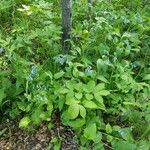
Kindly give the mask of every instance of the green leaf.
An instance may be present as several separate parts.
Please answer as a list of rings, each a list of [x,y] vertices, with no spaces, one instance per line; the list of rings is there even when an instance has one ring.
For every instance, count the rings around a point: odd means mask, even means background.
[[[138,145],[137,150],[150,150],[150,145],[149,141],[141,140],[142,141],[138,141]]]
[[[65,99],[63,98],[61,99],[59,99],[58,103],[58,107],[60,111],[62,110],[65,102]]]
[[[27,107],[25,103],[23,102],[17,102],[17,105],[20,110],[25,111],[26,111],[26,107]]]
[[[67,124],[71,127],[77,129],[82,127],[85,123],[85,120],[83,119],[75,119],[77,120],[69,121]]]
[[[19,123],[19,128],[26,128],[29,124],[31,120],[30,119],[27,115],[26,117],[22,118]]]
[[[109,83],[107,79],[103,76],[99,76],[101,75],[97,76],[97,79],[104,82],[105,83]]]
[[[78,99],[81,99],[83,97],[82,93],[75,93],[75,97]]]
[[[86,115],[86,110],[81,104],[80,107],[80,114],[84,119]]]
[[[97,62],[97,69],[98,73],[105,72],[106,72],[107,66],[103,59],[98,59]]]
[[[96,86],[94,89],[94,93],[96,93],[102,90],[104,90],[105,86],[105,84],[103,83],[101,83],[97,85]]]
[[[53,77],[53,76],[51,72],[49,71],[45,72],[45,73],[51,80]]]
[[[49,103],[48,101],[47,110],[49,112],[49,116],[52,112],[53,110],[53,105],[51,101]]]
[[[75,83],[74,81],[70,80],[66,82],[66,86],[69,90],[73,91]]]
[[[97,101],[101,104],[103,104],[103,99],[99,92],[98,93],[94,93],[94,96]]]
[[[87,85],[84,85],[83,90],[88,93],[92,92],[94,90],[95,86],[95,81],[92,80],[88,82]]]
[[[92,100],[93,99],[93,95],[91,94],[85,94],[86,99],[88,100]]]
[[[108,134],[107,136],[107,140],[110,144],[112,142],[114,138],[113,137],[113,136]]]
[[[102,96],[106,96],[110,94],[110,92],[106,90],[101,90],[103,91],[97,92]]]
[[[47,126],[50,131],[53,127],[54,129],[54,124],[50,122],[49,124],[48,122],[48,126]]]
[[[112,128],[109,123],[106,125],[106,132],[108,133],[112,133]]]
[[[148,74],[144,76],[143,79],[144,80],[150,80],[150,74]]]
[[[105,150],[103,145],[105,145],[101,142],[100,142],[96,144],[95,144],[92,150]]]
[[[129,141],[133,141],[132,132],[133,131],[129,128],[121,128],[119,131],[119,132],[123,139]]]
[[[55,74],[54,73],[54,78],[57,79],[61,78],[65,73],[64,71],[61,71],[59,72]]]
[[[137,150],[137,149],[136,145],[126,141],[118,141],[113,144],[113,149],[116,150]]]
[[[79,150],[87,150],[87,148],[82,146],[81,145]]]
[[[43,112],[45,111],[41,112],[42,113],[38,116],[42,119],[40,120],[50,120],[50,118],[48,117],[50,117],[48,113],[49,112]]]
[[[93,101],[85,100],[81,103],[85,106],[84,107],[92,109],[97,109],[98,107]]]
[[[88,139],[83,135],[80,136],[80,141],[81,145],[85,145],[88,141]],[[86,148],[86,150],[87,150],[87,149]]]
[[[99,131],[96,135],[95,140],[94,138],[94,143],[100,143],[102,139],[102,133],[100,132]]]
[[[94,140],[95,139],[97,130],[96,125],[94,122],[93,124],[91,124],[87,127],[84,129],[84,136],[89,140]]]
[[[133,102],[123,102],[124,105],[130,105],[140,107],[142,107],[139,103]]]
[[[39,109],[34,109],[34,112],[32,113],[31,120],[34,122],[32,123],[36,125],[39,124],[41,120],[40,115],[42,112],[41,108],[37,108]]]
[[[52,137],[51,144],[52,142],[54,146],[53,149],[56,150],[60,150],[61,148],[61,142],[58,138],[54,137],[53,139]]]
[[[2,104],[2,100],[6,97],[6,94],[5,94],[3,89],[0,89],[0,106]]]
[[[70,105],[68,109],[68,114],[70,117],[70,119],[75,119],[79,114],[79,108],[80,108],[78,104],[72,104],[74,105]]]
[[[113,131],[119,131],[121,127],[116,125],[113,126]]]
[[[83,84],[84,83],[80,82],[76,84],[75,83],[74,87],[77,91],[82,92],[83,90]]]
[[[61,142],[59,141],[55,143],[54,144],[54,150],[60,150],[61,148]]]
[[[77,104],[81,101],[79,101],[74,97],[73,93],[68,93],[66,96],[66,100],[65,104],[70,105]]]
[[[61,94],[65,94],[69,92],[70,91],[66,88],[62,88],[58,89],[58,92]]]

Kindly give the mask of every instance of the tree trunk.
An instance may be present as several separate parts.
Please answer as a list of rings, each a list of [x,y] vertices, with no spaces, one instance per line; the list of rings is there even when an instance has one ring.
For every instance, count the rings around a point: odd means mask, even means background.
[[[69,51],[71,47],[70,43],[70,39],[71,25],[72,24],[71,17],[71,9],[72,3],[71,5],[71,0],[62,0],[61,4],[62,6],[62,33],[63,31],[62,36],[62,51],[63,49],[64,53],[68,53],[68,51]]]

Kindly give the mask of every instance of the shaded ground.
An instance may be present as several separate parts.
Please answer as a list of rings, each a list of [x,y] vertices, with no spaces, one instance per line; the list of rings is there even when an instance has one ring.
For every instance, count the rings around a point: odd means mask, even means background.
[[[49,150],[54,149],[50,143],[51,140],[55,137],[56,137],[59,139],[61,139],[61,149],[64,150],[78,150],[78,144],[75,142],[74,142],[73,138],[75,134],[70,128],[65,127],[62,125],[60,123],[59,119],[55,118],[53,119],[55,120],[53,129],[49,130],[47,127],[47,124],[43,123],[33,132],[28,132],[20,129],[19,130],[17,121],[8,121],[7,119],[7,123],[2,123],[4,124],[0,125],[0,150]],[[2,135],[2,129],[4,133]]]

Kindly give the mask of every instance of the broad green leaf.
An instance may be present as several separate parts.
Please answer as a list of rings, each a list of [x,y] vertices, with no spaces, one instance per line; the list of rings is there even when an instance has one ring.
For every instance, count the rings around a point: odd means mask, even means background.
[[[66,82],[66,86],[69,90],[73,91],[74,87],[76,83],[77,82],[75,82],[71,80],[70,80]]]
[[[119,142],[115,142],[113,145],[113,149],[116,150],[137,150],[137,149],[136,145],[131,143],[127,141],[117,141]]]
[[[94,150],[105,150],[103,145],[105,145],[101,142],[100,142],[96,144],[95,144],[93,148],[91,149]]]
[[[85,120],[82,118],[83,119],[78,119],[71,121],[70,120],[67,124],[71,127],[76,129],[80,128],[85,124]]]
[[[90,81],[86,84],[84,85],[83,90],[88,93],[92,92],[94,90],[95,86],[95,81],[92,80]]]
[[[22,118],[19,123],[19,128],[26,128],[29,124],[31,120],[30,119],[27,115],[26,117]]]
[[[96,135],[95,140],[94,138],[94,143],[100,143],[102,139],[102,133],[100,132],[99,131]]]
[[[94,93],[94,96],[95,98],[99,103],[103,104],[103,99],[99,92],[98,93]]]
[[[47,110],[47,111],[52,112],[53,110],[53,105],[51,101],[49,103],[48,101]]]
[[[81,99],[83,97],[82,93],[75,93],[75,97],[78,99]]]
[[[78,71],[78,76],[82,78],[85,78],[86,76],[84,72]]]
[[[112,128],[109,123],[106,125],[106,132],[108,133],[112,133]]]
[[[138,141],[138,145],[137,150],[150,150],[150,142],[145,140],[140,140],[142,141]]]
[[[84,67],[84,65],[80,63],[76,62],[75,64],[74,62],[74,66],[79,67]]]
[[[78,114],[79,116],[79,111],[80,107],[79,106],[81,105],[75,104],[71,105],[70,105],[68,109],[68,114],[70,117],[70,119],[74,119],[77,118]]]
[[[100,91],[105,89],[105,84],[103,83],[101,83],[97,85],[96,86],[94,89],[94,93],[96,93]]]
[[[84,136],[89,140],[94,140],[95,139],[97,130],[96,125],[94,122],[93,124],[91,124],[84,129]]]
[[[54,144],[54,150],[61,150],[61,142],[59,141],[55,143]]]
[[[116,125],[113,126],[113,131],[119,131],[121,127]]]
[[[144,80],[150,80],[150,74],[148,74],[144,76],[143,79]]]
[[[70,114],[68,113],[68,109],[66,110],[64,110],[61,115],[62,120],[65,125],[66,125],[66,124],[70,119]]]
[[[79,150],[87,150],[87,148],[82,146],[81,145]]]
[[[64,71],[61,71],[59,72],[55,74],[54,73],[54,78],[57,79],[61,78],[65,73]]]
[[[81,104],[80,107],[80,114],[84,119],[86,115],[86,110]]]
[[[42,113],[38,116],[42,119],[40,120],[45,120],[49,121],[50,120],[50,116],[48,112],[43,112],[45,111],[41,112]]]
[[[80,82],[76,84],[75,83],[74,87],[77,91],[82,92],[83,90],[83,84],[84,83]]]
[[[106,96],[110,94],[110,92],[106,90],[103,90],[98,93],[102,96]]]
[[[51,144],[52,142],[54,146],[53,149],[56,150],[60,150],[61,148],[61,142],[58,138],[54,137],[53,137],[51,141]]]
[[[66,96],[66,100],[65,104],[69,105],[78,104],[80,101],[75,98],[71,93],[68,93]]]
[[[129,128],[121,128],[119,131],[119,132],[123,139],[129,141],[133,141],[132,132],[130,131],[133,131]]]
[[[32,113],[31,120],[34,122],[32,123],[36,125],[39,124],[41,120],[40,115],[42,112],[41,108],[37,108],[39,109],[34,109],[36,110]]]
[[[84,107],[93,109],[97,109],[98,107],[93,101],[85,100],[81,103],[83,103]]]
[[[101,75],[97,76],[97,79],[104,82],[105,83],[109,83],[107,79],[103,76],[99,76]]]
[[[65,102],[65,98],[61,98],[63,99],[59,99],[58,103],[58,107],[60,111],[62,110]]]
[[[112,142],[114,138],[113,137],[113,136],[108,134],[107,136],[107,140],[110,144]]]
[[[80,137],[80,141],[81,145],[85,145],[87,143],[88,139],[82,134]],[[87,150],[87,149],[86,148],[86,150]]]
[[[93,99],[93,95],[91,94],[85,94],[86,99],[88,100],[92,100]]]
[[[97,62],[97,70],[99,73],[104,72],[106,72],[107,68],[107,66],[103,59],[98,59]]]
[[[49,122],[47,126],[50,131],[53,127],[54,129],[54,125],[51,121],[50,124]]]
[[[58,88],[58,93],[63,94],[65,94],[69,92],[70,91],[66,88],[60,88],[59,90]]]

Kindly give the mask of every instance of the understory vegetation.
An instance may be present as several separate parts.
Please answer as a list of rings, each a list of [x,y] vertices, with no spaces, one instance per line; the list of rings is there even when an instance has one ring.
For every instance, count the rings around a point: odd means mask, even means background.
[[[2,122],[8,118],[14,119],[21,118],[17,125],[27,131],[29,128],[35,128],[43,122],[47,122],[50,129],[55,128],[52,123],[52,115],[59,111],[61,123],[67,127],[69,127],[75,131],[75,139],[80,144],[79,150],[89,150],[87,149],[98,150],[110,149],[119,150],[150,150],[150,49],[150,5],[148,1],[144,0],[98,0],[93,2],[89,15],[87,0],[73,0],[72,9],[72,14],[71,49],[68,54],[63,54],[61,38],[62,33],[61,26],[61,11],[60,2],[56,0],[1,0],[0,3],[0,120]],[[58,141],[62,139],[56,137]],[[54,148],[59,149],[59,146]]]

